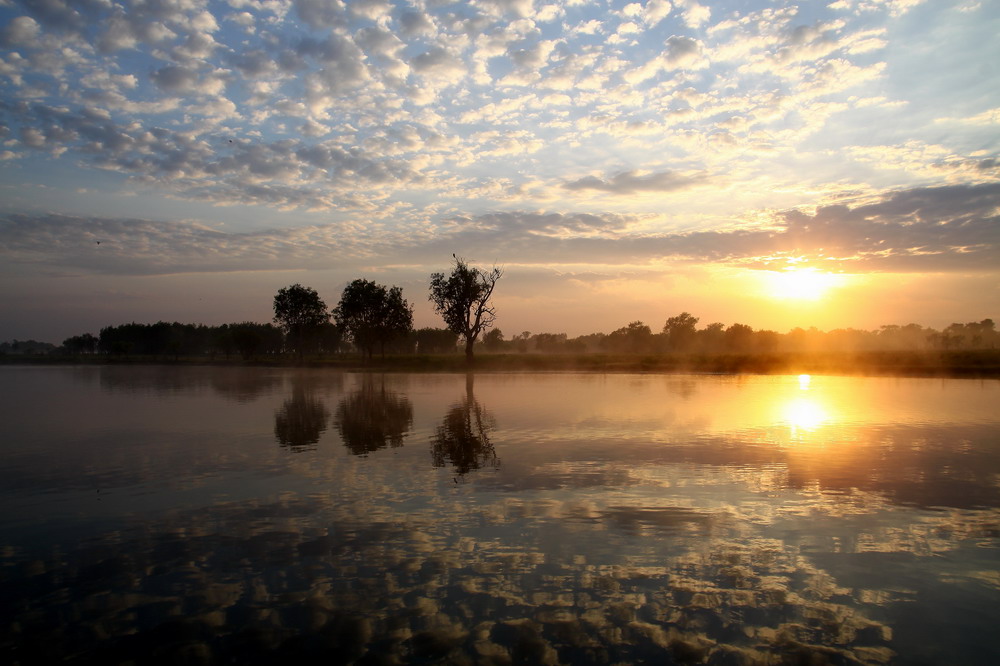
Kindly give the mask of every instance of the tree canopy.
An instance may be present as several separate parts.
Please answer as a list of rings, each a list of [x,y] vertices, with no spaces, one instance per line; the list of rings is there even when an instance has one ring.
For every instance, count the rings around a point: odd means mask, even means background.
[[[433,302],[437,313],[441,315],[448,329],[464,338],[466,345],[466,357],[469,362],[473,360],[474,345],[480,333],[493,326],[496,316],[495,308],[490,301],[497,282],[503,276],[503,269],[495,266],[488,271],[469,266],[463,259],[453,255],[456,264],[450,274],[432,273],[429,299]]]
[[[286,332],[286,339],[297,352],[301,358],[306,347],[315,337],[322,324],[327,323],[330,317],[325,303],[314,289],[297,284],[280,289],[274,297],[274,321]]]
[[[384,353],[384,345],[393,338],[404,336],[412,330],[412,308],[402,296],[402,288],[394,286],[389,288],[364,279],[356,279],[345,287],[340,302],[333,312],[334,320],[350,335],[356,346],[370,358],[376,345],[380,345]]]

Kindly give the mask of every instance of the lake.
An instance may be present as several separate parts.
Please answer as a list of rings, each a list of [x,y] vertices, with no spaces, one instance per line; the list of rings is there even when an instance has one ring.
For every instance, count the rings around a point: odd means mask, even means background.
[[[74,663],[423,663],[1000,664],[1000,380],[837,377],[597,374],[368,374],[324,370],[149,366],[56,367],[0,366],[0,661],[7,664]]]

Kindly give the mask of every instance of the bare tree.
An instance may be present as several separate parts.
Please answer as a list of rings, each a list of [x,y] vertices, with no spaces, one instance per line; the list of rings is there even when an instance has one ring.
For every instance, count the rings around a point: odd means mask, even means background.
[[[466,347],[466,360],[472,363],[474,345],[479,335],[485,330],[493,326],[496,316],[495,308],[490,301],[496,284],[503,274],[503,269],[495,266],[488,271],[469,266],[464,260],[453,254],[455,266],[450,274],[434,273],[431,278],[429,299],[434,302],[436,312],[441,315],[449,330],[463,337]]]

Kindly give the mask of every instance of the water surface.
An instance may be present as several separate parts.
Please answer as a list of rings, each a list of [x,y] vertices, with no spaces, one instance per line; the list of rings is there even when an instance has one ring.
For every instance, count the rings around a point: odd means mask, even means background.
[[[0,658],[6,663],[37,664],[57,657],[86,663],[269,663],[297,659],[373,663],[807,663],[1000,664],[995,630],[1000,620],[1000,388],[998,380],[570,374],[405,375],[247,368],[0,366],[0,599]]]

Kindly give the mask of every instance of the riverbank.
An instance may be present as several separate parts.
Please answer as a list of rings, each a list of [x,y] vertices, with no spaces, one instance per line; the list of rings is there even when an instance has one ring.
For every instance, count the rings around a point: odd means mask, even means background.
[[[478,354],[472,369],[479,372],[567,371],[598,372],[765,374],[885,375],[947,377],[1000,377],[1000,350],[967,350],[963,351],[893,351],[691,355],[671,354],[652,355],[568,354]],[[354,355],[299,359],[293,356],[261,357],[252,360],[197,357],[124,357],[99,355],[65,356],[0,355],[0,364],[65,364],[110,365],[148,364],[280,367],[326,367],[331,369],[406,372],[463,372],[467,370],[465,358],[459,354],[444,355],[405,355],[377,357],[369,361]]]

